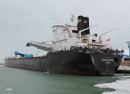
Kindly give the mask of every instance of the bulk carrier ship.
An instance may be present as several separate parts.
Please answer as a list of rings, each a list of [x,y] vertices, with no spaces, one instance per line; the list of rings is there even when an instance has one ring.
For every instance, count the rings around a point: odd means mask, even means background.
[[[78,20],[77,25],[73,26],[74,25],[66,25],[68,24],[62,25],[57,24],[53,26],[52,27],[53,35],[53,39],[50,44],[47,42],[41,42],[31,41],[27,43],[27,46],[32,46],[37,48],[49,52],[44,56],[40,57],[20,58],[6,58],[5,61],[5,66],[12,67],[29,69],[43,71],[53,73],[71,74],[78,75],[113,75],[118,68],[120,64],[122,61],[122,56],[118,55],[118,54],[123,52],[118,50],[113,50],[108,42],[104,43],[102,39],[101,35],[99,36],[96,34],[91,35],[90,32],[90,28],[94,27],[95,25],[91,27],[89,25],[89,19],[88,17],[78,16]],[[74,15],[71,19],[72,22],[74,19]]]

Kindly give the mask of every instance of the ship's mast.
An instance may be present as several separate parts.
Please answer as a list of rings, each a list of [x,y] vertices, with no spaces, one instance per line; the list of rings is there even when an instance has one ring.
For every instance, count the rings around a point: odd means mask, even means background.
[[[72,26],[73,25],[75,18],[75,17],[72,13],[71,16],[70,21],[72,22]]]

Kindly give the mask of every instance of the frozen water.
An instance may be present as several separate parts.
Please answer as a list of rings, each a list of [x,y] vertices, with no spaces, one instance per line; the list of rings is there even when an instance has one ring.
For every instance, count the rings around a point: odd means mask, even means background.
[[[130,94],[130,79],[126,79],[128,80],[118,80],[115,82],[110,83],[98,84],[94,86],[102,88],[108,88],[113,89],[116,91],[104,92],[101,94]],[[125,77],[127,77],[126,75]],[[129,76],[128,75],[128,77],[129,77]]]

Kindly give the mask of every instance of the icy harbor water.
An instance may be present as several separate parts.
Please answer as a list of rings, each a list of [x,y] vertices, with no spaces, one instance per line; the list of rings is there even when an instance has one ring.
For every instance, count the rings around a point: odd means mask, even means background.
[[[94,86],[102,88],[109,88],[115,90],[113,91],[109,91],[108,93],[108,91],[101,93],[104,94],[130,94],[130,76],[122,76],[121,76],[119,81],[119,79],[114,82],[108,83],[99,84],[95,85]]]
[[[117,74],[114,76],[78,76],[70,75],[54,74],[50,73],[38,72],[20,69],[10,68],[2,66],[0,66],[0,94],[130,94],[130,89],[129,91],[130,83],[130,76],[125,74]]]

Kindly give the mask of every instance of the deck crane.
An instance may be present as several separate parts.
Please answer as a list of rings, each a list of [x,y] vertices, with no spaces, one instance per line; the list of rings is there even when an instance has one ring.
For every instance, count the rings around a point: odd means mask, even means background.
[[[47,42],[41,42],[31,41],[27,43],[26,46],[32,46],[42,50],[50,52],[51,50],[52,52],[52,45],[51,44],[47,44]]]
[[[16,58],[18,55],[24,58],[32,58],[33,56],[33,54],[24,54],[17,51],[14,52]]]
[[[102,42],[102,36],[111,32],[117,29],[115,28],[112,29],[106,32],[101,34],[100,36],[99,34],[99,42],[103,43]]]

